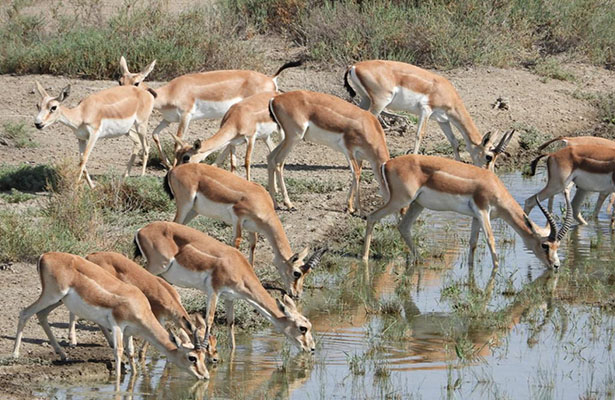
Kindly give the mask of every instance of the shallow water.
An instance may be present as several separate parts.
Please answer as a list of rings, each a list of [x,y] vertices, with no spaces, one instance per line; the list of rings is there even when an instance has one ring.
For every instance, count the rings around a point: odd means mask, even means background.
[[[164,358],[149,358],[145,369],[133,378],[129,372],[124,378],[121,395],[137,398],[295,398],[299,399],[328,398],[577,398],[581,397],[612,398],[615,394],[615,362],[612,348],[614,335],[613,306],[602,308],[593,305],[615,282],[611,264],[613,237],[609,230],[609,220],[603,208],[599,222],[574,228],[559,250],[563,270],[557,273],[546,270],[508,226],[501,222],[493,224],[501,267],[493,274],[489,254],[481,235],[475,267],[471,271],[467,265],[467,244],[471,219],[456,214],[423,212],[420,219],[421,246],[444,250],[438,259],[427,260],[416,267],[401,260],[371,265],[369,271],[348,258],[348,273],[342,281],[333,274],[319,279],[327,289],[317,290],[302,300],[304,311],[312,321],[318,346],[315,356],[297,354],[278,333],[268,330],[253,334],[238,335],[238,347],[232,357],[227,350],[220,349],[224,362],[210,369],[211,381],[197,383],[188,375],[165,363]],[[113,383],[85,386],[48,386],[41,390],[40,395],[63,399],[115,397]],[[514,197],[521,203],[544,185],[544,175],[525,180],[517,172],[501,176]],[[530,216],[540,225],[546,222],[536,207]],[[556,199],[555,211],[564,200],[561,196]],[[379,305],[388,312],[371,312]],[[336,284],[326,286],[328,278]],[[481,319],[468,318],[477,313]]]

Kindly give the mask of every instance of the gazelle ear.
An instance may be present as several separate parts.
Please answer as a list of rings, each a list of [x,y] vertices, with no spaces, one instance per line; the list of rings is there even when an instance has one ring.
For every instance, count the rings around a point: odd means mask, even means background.
[[[182,344],[180,338],[179,340],[178,336],[171,332],[169,332],[169,337],[171,341],[177,348],[182,348]]]
[[[481,144],[484,147],[489,143],[492,135],[492,132],[490,131],[483,136]]]
[[[35,81],[36,89],[39,94],[42,98],[49,97],[49,96],[46,91],[41,84],[37,81]]]
[[[70,85],[66,85],[68,86],[64,87],[57,98],[58,102],[62,102],[69,96],[71,87]]]
[[[140,74],[142,75],[141,79],[143,80],[151,73],[155,66],[156,62],[156,60],[153,60],[149,65],[142,70]]]
[[[296,309],[296,305],[294,301],[291,298],[291,297],[285,294],[284,294],[283,298],[283,302],[284,302],[287,308]]]
[[[200,139],[199,139],[195,140],[193,147],[194,149],[195,150],[199,151],[202,145],[202,143]]]
[[[289,314],[286,305],[278,299],[276,299],[276,303],[280,312],[281,312],[286,316],[290,315]]]
[[[120,67],[122,71],[122,74],[129,74],[130,72],[128,69],[126,60],[124,56],[121,56],[120,63]]]

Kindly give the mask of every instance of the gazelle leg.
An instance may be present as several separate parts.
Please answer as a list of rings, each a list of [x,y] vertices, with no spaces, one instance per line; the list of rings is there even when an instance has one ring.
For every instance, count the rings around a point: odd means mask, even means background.
[[[46,320],[46,315],[51,311],[61,305],[61,300],[64,295],[54,295],[49,293],[43,292],[35,302],[20,312],[13,354],[15,358],[19,357],[19,350],[25,325],[28,320],[35,314],[36,314],[55,351],[59,354],[62,359],[66,359],[66,354],[59,346],[48,325],[43,326],[42,316]]]
[[[144,176],[146,171],[147,163],[149,156],[149,145],[147,141],[147,121],[146,121],[136,126],[137,130],[139,142],[141,145],[143,151],[142,158],[142,167],[141,176]]]
[[[199,214],[194,210],[194,202],[189,200],[177,198],[176,201],[176,212],[174,220],[175,223],[177,223],[186,225]]]
[[[481,225],[480,221],[476,218],[472,219],[471,229],[470,242],[469,240],[470,249],[468,261],[469,266],[473,266],[474,264],[475,251],[477,246]]]
[[[70,346],[73,347],[77,345],[76,334],[76,321],[77,319],[75,314],[71,312],[69,312],[69,338]]]
[[[249,257],[249,261],[252,266],[254,265],[254,259],[255,249],[257,241],[258,235],[256,232],[249,232],[248,238],[249,240],[250,248]]]
[[[214,319],[216,308],[218,296],[215,292],[211,291],[213,292],[208,293],[208,301],[206,313],[206,325],[204,341],[206,343],[208,342],[214,322]]]
[[[421,109],[419,116],[418,126],[415,137],[415,143],[414,147],[413,154],[418,154],[424,130],[426,126],[426,122],[429,118],[431,114],[431,110],[427,109]]]
[[[130,158],[129,159],[126,170],[123,177],[125,178],[129,176],[135,159],[137,155],[142,148],[140,140],[137,133],[131,129],[128,134],[129,139],[131,140],[133,144]]]
[[[135,355],[135,351],[134,346],[133,339],[132,335],[124,335],[124,348],[126,349],[126,353],[129,359],[130,364],[132,373],[135,374],[137,370],[136,366]]]
[[[412,239],[411,233],[411,229],[413,224],[424,209],[417,201],[410,203],[406,212],[402,218],[398,226],[398,229],[410,250],[413,259],[417,259],[418,253]]]
[[[251,182],[251,159],[254,147],[255,141],[255,136],[251,136],[248,140],[246,152],[245,154],[244,165],[246,173],[246,179]]]
[[[609,195],[611,193],[607,192],[599,192],[598,198],[597,198],[596,202],[592,216],[593,219],[598,219],[599,214],[602,207],[602,206]],[[607,214],[609,211],[607,206],[607,208]],[[576,194],[575,192],[575,196],[576,198]]]
[[[111,332],[108,329],[101,325],[98,325],[106,340],[110,347],[113,347],[113,340]]]
[[[581,210],[582,204],[584,200],[588,193],[588,192],[582,189],[577,186],[577,189],[571,203],[573,215],[576,220],[582,225],[587,225],[586,221],[581,214]],[[602,193],[599,194],[602,195]],[[599,212],[599,207],[598,210]]]
[[[230,154],[231,150],[231,146],[227,145],[224,149],[219,152],[216,158],[212,164],[213,165],[218,167],[222,166],[227,156]]]
[[[295,209],[291,201],[290,201],[283,177],[283,172],[284,160],[295,145],[297,140],[292,140],[295,136],[291,137],[289,132],[289,134],[284,141],[280,143],[268,157],[268,168],[269,180],[268,185],[271,196],[274,201],[274,204],[277,208],[277,204],[275,200],[275,193],[273,192],[275,180],[275,173],[277,176],[277,180],[282,192],[284,204],[290,209]]]
[[[167,127],[169,126],[170,122],[163,119],[159,124],[154,130],[152,134],[152,137],[157,147],[159,154],[160,158],[162,162],[166,168],[170,168],[170,162],[167,157],[162,148],[161,141],[160,143],[159,133]]]
[[[236,347],[234,331],[234,304],[233,300],[229,298],[230,299],[225,299],[225,308],[227,325],[229,330],[229,345],[232,350]]]
[[[459,152],[459,143],[455,136],[450,122],[446,121],[447,122],[439,122],[439,126],[447,138],[453,149],[455,159],[460,161],[461,159]]]
[[[232,242],[234,247],[238,249],[239,249],[242,238],[242,220],[241,218],[237,218],[235,222],[234,220],[233,227],[233,237]]]
[[[86,169],[86,165],[89,158],[91,152],[98,138],[99,133],[99,129],[95,129],[97,130],[92,131],[86,144],[85,149],[82,155],[81,154],[80,169],[79,174],[77,178],[77,183],[79,182],[84,173]]]
[[[123,350],[123,333],[121,329],[118,325],[114,325],[112,329],[115,354],[116,368],[115,367],[116,377],[116,388],[119,389],[121,373],[121,369]]]
[[[234,145],[230,144],[226,147],[229,149],[230,155],[230,171],[234,174],[237,168],[237,163],[236,150]]]
[[[494,268],[498,268],[499,265],[498,258],[495,247],[495,241],[493,233],[490,222],[490,218],[487,210],[478,210],[479,221],[482,229],[485,235],[485,238],[491,254]]]
[[[87,144],[85,140],[80,140],[78,141],[79,145],[79,154],[82,158],[84,151],[85,153],[86,145]],[[87,168],[84,168],[85,177],[88,184],[90,188],[94,188],[94,184],[87,170]]]
[[[388,202],[380,208],[371,213],[367,218],[367,223],[362,258],[364,262],[367,262],[369,258],[369,249],[370,249],[373,232],[373,229],[376,223],[386,216],[399,211],[403,204],[393,203],[390,198]]]
[[[361,214],[360,201],[360,192],[359,188],[360,180],[360,176],[362,168],[362,162],[356,160],[353,156],[348,156],[348,159],[352,176],[351,187],[347,199],[347,208],[349,213],[354,213],[355,209],[355,205],[358,213]]]
[[[180,139],[181,139],[187,130],[189,126],[191,119],[191,114],[190,112],[186,112],[181,115],[181,116],[176,136]],[[176,142],[175,144],[174,151],[175,153],[179,150],[180,146],[180,144]],[[174,166],[176,161],[175,159]]]

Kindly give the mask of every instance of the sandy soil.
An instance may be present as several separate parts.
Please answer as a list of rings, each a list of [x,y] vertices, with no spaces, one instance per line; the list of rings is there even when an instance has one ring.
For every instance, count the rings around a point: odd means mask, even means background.
[[[525,70],[508,70],[493,68],[460,69],[443,73],[457,88],[481,132],[489,130],[503,131],[516,124],[529,125],[553,136],[592,132],[597,122],[594,108],[588,101],[579,99],[573,93],[597,93],[615,90],[615,73],[584,65],[567,65],[577,78],[576,82],[545,81]],[[34,301],[41,291],[35,265],[17,264],[0,269],[0,292],[4,299],[0,314],[0,397],[31,397],[33,387],[49,379],[67,381],[109,378],[112,355],[101,334],[89,325],[83,325],[78,334],[79,346],[67,349],[72,362],[60,364],[39,325],[32,318],[26,328],[19,362],[10,359],[19,311]],[[343,212],[350,176],[345,160],[341,155],[321,146],[303,143],[293,150],[286,163],[287,177],[315,179],[342,183],[345,189],[326,194],[304,194],[293,199],[298,212],[279,211],[294,250],[326,240],[326,233],[350,217]],[[85,81],[49,76],[0,76],[0,84],[5,95],[0,97],[0,126],[6,122],[24,121],[32,125],[38,96],[34,91],[34,81],[38,80],[53,94],[69,83],[73,86],[67,104],[75,105],[88,94],[117,84],[109,81]],[[38,148],[18,149],[9,145],[0,145],[0,164],[52,164],[67,157],[77,159],[77,141],[68,128],[58,124],[43,131],[34,131],[33,136]],[[278,81],[282,90],[308,89],[346,96],[342,83],[343,69],[325,69],[308,66],[285,71]],[[130,152],[130,140],[124,137],[98,142],[87,166],[95,180],[97,174],[123,171]],[[393,154],[404,152],[413,146],[415,126],[411,125],[403,135],[396,131],[387,133],[388,147]],[[205,138],[213,134],[219,121],[198,121],[191,124],[187,139]],[[257,143],[253,159],[255,180],[262,183],[266,182],[265,146]],[[57,336],[66,342],[68,313],[62,307],[49,316]],[[271,73],[283,62],[293,58],[296,52],[281,48],[268,51],[271,61],[265,73]],[[363,184],[364,209],[370,211],[379,201],[376,183]],[[430,121],[424,143],[428,149],[444,142],[444,137],[436,123]],[[271,262],[271,254],[266,245],[261,243],[257,251],[257,265]],[[500,96],[506,97],[510,104],[510,111],[495,111],[490,106]],[[154,114],[150,126],[151,130],[159,120],[159,114]],[[150,169],[149,174],[162,175],[163,171]],[[514,142],[509,150],[513,155],[518,149]],[[150,85],[158,88],[163,83],[155,82]]]

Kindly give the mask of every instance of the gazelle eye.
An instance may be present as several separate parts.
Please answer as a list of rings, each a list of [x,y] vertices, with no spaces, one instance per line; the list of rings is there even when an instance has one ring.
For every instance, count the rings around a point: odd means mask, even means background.
[[[183,163],[189,163],[190,159],[190,156],[188,155],[184,155],[184,157],[182,159]]]
[[[549,249],[549,245],[546,243],[542,243],[541,246],[544,250],[548,250]]]
[[[493,160],[493,157],[490,155],[486,155],[486,160],[489,162]]]
[[[299,328],[300,332],[304,334],[307,333],[308,328],[304,326],[300,326]]]
[[[53,106],[50,108],[50,112],[55,112],[57,108],[57,106]]]
[[[297,271],[295,271],[294,270],[293,275],[296,279],[298,279],[302,276],[301,272]]]
[[[135,84],[133,85],[138,87],[141,82],[140,82],[133,83]]]
[[[190,362],[195,363],[196,363],[197,359],[195,356],[189,355],[188,358]]]

